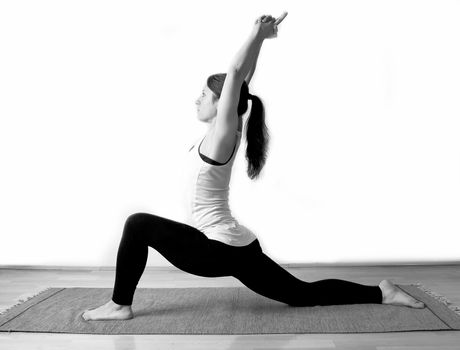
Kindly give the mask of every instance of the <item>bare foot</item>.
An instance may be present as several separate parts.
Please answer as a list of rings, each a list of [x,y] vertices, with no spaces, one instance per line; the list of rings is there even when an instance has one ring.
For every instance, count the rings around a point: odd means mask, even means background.
[[[396,286],[390,281],[385,279],[380,282],[379,286],[382,290],[383,299],[381,304],[388,304],[404,306],[408,306],[414,308],[424,308],[425,304],[419,301],[406,293]]]
[[[119,305],[111,300],[98,308],[85,310],[86,311],[82,314],[82,318],[87,321],[90,320],[124,320],[133,318],[133,313],[130,305]]]

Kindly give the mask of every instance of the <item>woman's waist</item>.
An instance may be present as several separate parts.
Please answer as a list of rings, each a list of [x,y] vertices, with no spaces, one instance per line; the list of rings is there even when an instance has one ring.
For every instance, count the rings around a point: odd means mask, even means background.
[[[237,220],[233,216],[229,215],[219,216],[193,217],[196,224],[195,226],[201,230],[204,231],[210,232],[214,230],[230,229],[237,228],[239,224]]]
[[[220,231],[230,229],[234,229],[239,227],[240,226],[238,221],[234,218],[227,218],[219,221],[215,221],[215,222],[202,225],[202,230],[204,230],[208,232]]]
[[[201,227],[201,231],[207,234],[224,234],[237,237],[240,236],[251,236],[255,237],[255,235],[252,230],[251,230],[244,225],[240,224],[235,218],[233,222],[221,222],[211,225]]]
[[[193,218],[196,222],[201,224],[202,226],[207,225],[207,226],[221,223],[222,224],[228,224],[233,223],[237,221],[233,216],[231,211],[228,205],[222,206],[193,206],[191,209],[191,214]]]

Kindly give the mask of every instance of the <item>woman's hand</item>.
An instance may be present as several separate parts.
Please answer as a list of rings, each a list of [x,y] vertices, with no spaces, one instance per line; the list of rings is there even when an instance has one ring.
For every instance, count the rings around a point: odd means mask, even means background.
[[[287,12],[283,12],[281,16],[276,19],[269,15],[265,15],[258,17],[255,22],[254,31],[258,35],[263,39],[272,38],[276,38],[278,30],[277,25],[282,22],[287,15]]]

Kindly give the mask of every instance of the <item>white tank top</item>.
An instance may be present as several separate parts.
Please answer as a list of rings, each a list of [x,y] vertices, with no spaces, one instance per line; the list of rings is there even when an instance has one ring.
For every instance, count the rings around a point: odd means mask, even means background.
[[[229,185],[231,177],[231,171],[241,140],[241,131],[237,131],[236,138],[236,143],[230,158],[226,163],[222,164],[211,159],[200,153],[201,147],[204,137],[199,144],[196,142],[189,151],[187,156],[186,173],[184,192],[184,198],[185,220],[187,224],[196,228],[201,231],[210,239],[216,240],[232,246],[244,246],[249,244],[257,238],[254,233],[245,226],[240,224],[232,215],[228,202],[229,196]]]

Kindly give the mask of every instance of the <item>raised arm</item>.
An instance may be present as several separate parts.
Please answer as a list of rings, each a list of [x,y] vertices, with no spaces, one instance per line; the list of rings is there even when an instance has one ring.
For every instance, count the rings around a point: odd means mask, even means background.
[[[275,24],[275,19],[271,18],[264,23],[263,19],[267,16],[260,16],[257,20],[249,36],[246,40],[233,59],[227,73],[219,100],[216,121],[215,125],[213,147],[223,147],[227,148],[232,147],[235,139],[235,134],[238,127],[237,109],[240,96],[241,86],[248,75],[252,76],[255,64],[264,40],[276,33]]]
[[[230,65],[230,70],[236,71],[241,76],[243,81],[248,75],[252,76],[261,47],[264,40],[274,34],[276,25],[274,24],[276,20],[270,16],[260,16],[257,20],[248,38],[237,53]]]
[[[253,75],[256,68],[257,63],[259,54],[260,52],[260,46],[258,51],[257,49],[257,51],[254,60],[251,65],[250,71],[249,71],[244,80],[245,80],[248,86],[251,80]],[[261,47],[261,44],[260,45]]]
[[[213,140],[213,146],[219,149],[223,147],[226,149],[233,147],[235,134],[238,126],[237,110],[240,94],[241,87],[245,79],[251,79],[255,69],[255,65],[263,42],[266,38],[276,37],[277,28],[277,24],[281,22],[288,13],[284,13],[280,18],[276,19],[270,16],[262,16],[257,19],[253,28],[249,36],[232,61],[226,76],[219,100]]]
[[[244,79],[249,86],[249,84],[252,78],[257,65],[257,62],[260,50],[260,46],[262,45],[262,42],[259,42],[259,45],[258,50],[256,50],[254,55],[251,59],[249,72],[246,74]],[[263,22],[267,22],[274,21],[274,34],[273,38],[277,36],[277,25],[282,22],[287,15],[287,12],[284,12],[279,18],[275,19],[271,16],[262,16],[256,20],[256,25],[258,20],[260,20]],[[257,30],[256,28],[253,30]]]
[[[240,95],[241,87],[245,78],[249,73],[258,55],[264,40],[267,36],[267,29],[263,30],[259,30],[259,25],[256,24],[248,37],[233,59],[227,72],[226,78],[224,82],[219,100],[214,132],[214,147],[220,148],[223,147],[228,148],[233,147],[235,134],[238,126],[237,109]],[[264,27],[269,25],[267,22]]]

